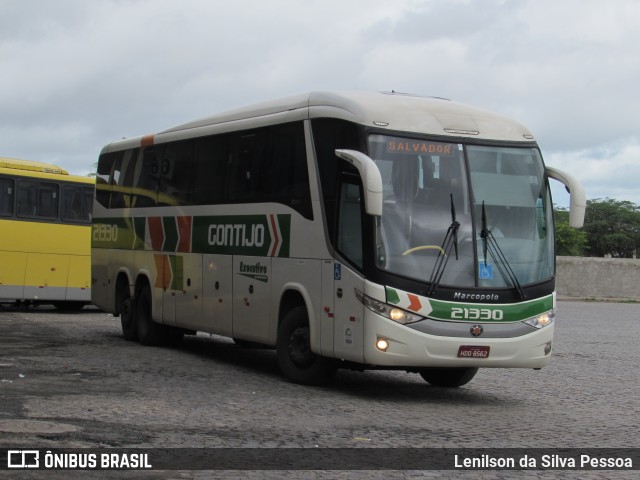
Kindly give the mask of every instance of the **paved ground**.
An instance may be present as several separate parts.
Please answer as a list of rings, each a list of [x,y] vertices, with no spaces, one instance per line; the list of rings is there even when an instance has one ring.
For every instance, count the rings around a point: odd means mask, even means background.
[[[119,320],[91,308],[75,314],[65,314],[43,307],[33,310],[0,309],[0,448],[13,448],[17,445],[38,448],[132,448],[299,447],[322,448],[447,447],[542,448],[639,447],[640,393],[637,370],[640,358],[640,304],[633,304],[560,301],[553,364],[542,370],[481,370],[469,385],[455,390],[430,387],[418,375],[399,372],[339,372],[332,385],[320,388],[290,384],[280,376],[272,350],[244,349],[223,338],[204,335],[186,338],[180,349],[144,347],[121,339]],[[449,472],[445,471],[275,472],[72,472],[0,472],[0,478],[247,478],[466,478],[635,478],[634,472],[591,471],[517,472],[503,471]]]

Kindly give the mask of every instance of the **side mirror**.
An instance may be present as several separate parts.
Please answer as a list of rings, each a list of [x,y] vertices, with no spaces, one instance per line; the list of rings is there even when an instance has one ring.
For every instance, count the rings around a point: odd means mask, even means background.
[[[367,214],[378,216],[382,216],[383,196],[383,191],[382,180],[380,171],[373,160],[369,157],[361,152],[353,150],[347,150],[337,149],[335,152],[338,157],[343,159],[355,166],[358,170],[363,184],[365,209]]]
[[[554,179],[564,184],[570,194],[570,200],[569,223],[572,228],[580,228],[583,226],[586,207],[586,198],[584,190],[581,184],[572,176],[558,169],[547,166],[546,169],[547,176]]]

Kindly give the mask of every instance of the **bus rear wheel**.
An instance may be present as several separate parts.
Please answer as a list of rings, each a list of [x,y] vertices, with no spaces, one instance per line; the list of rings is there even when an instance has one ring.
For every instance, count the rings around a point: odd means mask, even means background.
[[[300,306],[293,309],[285,315],[278,330],[276,350],[279,367],[284,375],[292,382],[307,385],[321,385],[327,383],[335,374],[337,367],[334,360],[315,354],[311,349],[309,328],[307,312],[305,306]]]
[[[472,380],[478,371],[478,368],[449,368],[444,367],[440,368],[424,368],[419,371],[419,373],[424,380],[433,386],[438,387],[445,387],[450,388],[463,386]]]
[[[129,287],[125,286],[124,288],[119,289],[117,293],[116,308],[120,316],[122,332],[125,339],[129,341],[134,341],[138,340],[138,337],[135,317],[133,309],[133,303],[129,291]]]
[[[163,325],[155,322],[152,317],[151,298],[150,288],[146,285],[140,289],[135,302],[135,322],[138,339],[141,344],[146,346],[163,345],[177,346],[181,342],[184,335],[184,330],[175,327]]]

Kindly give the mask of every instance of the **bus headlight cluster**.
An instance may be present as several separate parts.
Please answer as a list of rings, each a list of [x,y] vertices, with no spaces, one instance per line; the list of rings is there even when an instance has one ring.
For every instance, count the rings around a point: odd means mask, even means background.
[[[378,301],[366,295],[362,292],[356,289],[355,292],[357,298],[368,308],[372,311],[378,314],[401,324],[410,324],[422,320],[424,317],[415,314],[383,302]]]
[[[528,319],[523,322],[535,328],[542,328],[549,325],[553,323],[555,319],[555,311],[549,311]]]

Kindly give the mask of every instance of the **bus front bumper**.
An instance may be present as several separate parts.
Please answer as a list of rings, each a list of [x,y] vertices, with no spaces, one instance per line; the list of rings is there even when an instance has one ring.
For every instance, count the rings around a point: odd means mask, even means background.
[[[467,337],[455,337],[426,334],[390,320],[365,309],[364,334],[364,359],[366,364],[392,368],[401,367],[413,368],[428,367],[472,367],[495,368],[541,368],[547,365],[550,361],[554,328],[553,324],[516,337],[498,338],[485,338],[481,335],[476,337],[469,333]],[[468,322],[469,330],[475,325]],[[385,345],[386,349],[378,348]],[[381,339],[387,342],[379,343]]]

